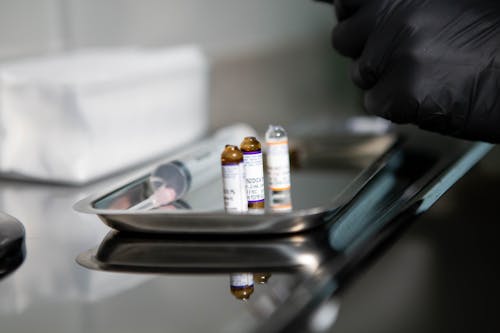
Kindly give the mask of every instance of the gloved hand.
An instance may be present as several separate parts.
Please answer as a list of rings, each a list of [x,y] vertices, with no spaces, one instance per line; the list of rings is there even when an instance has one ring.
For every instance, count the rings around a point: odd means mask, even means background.
[[[335,0],[335,6],[339,22],[332,33],[333,45],[341,54],[355,59],[352,66],[351,75],[355,83],[365,91],[364,105],[367,111],[399,123],[414,123],[422,128],[466,139],[500,142],[500,0]]]

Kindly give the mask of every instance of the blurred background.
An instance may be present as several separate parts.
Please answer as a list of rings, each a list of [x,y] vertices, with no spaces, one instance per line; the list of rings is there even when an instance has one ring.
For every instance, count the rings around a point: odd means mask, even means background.
[[[246,121],[263,131],[269,122],[278,121],[285,125],[296,120],[332,111],[339,114],[348,114],[359,111],[358,93],[348,78],[346,62],[333,51],[330,44],[330,33],[335,20],[331,6],[306,0],[255,0],[251,1],[235,0],[139,0],[0,0],[0,62],[32,56],[99,47],[141,46],[157,48],[193,43],[201,46],[212,65],[210,103],[212,125],[217,127],[236,121]]]

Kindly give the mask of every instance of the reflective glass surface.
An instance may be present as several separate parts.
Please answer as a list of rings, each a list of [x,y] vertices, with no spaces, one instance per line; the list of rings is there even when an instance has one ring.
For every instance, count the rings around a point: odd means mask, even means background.
[[[339,213],[326,214],[321,226],[310,231],[288,235],[263,235],[257,238],[248,236],[142,235],[113,232],[95,216],[77,213],[70,208],[77,201],[118,181],[110,179],[81,188],[3,180],[0,190],[0,208],[23,222],[26,232],[27,258],[18,269],[0,281],[0,318],[4,332],[48,331],[53,332],[196,332],[262,332],[289,331],[302,318],[306,318],[317,304],[330,299],[356,272],[366,258],[387,239],[397,234],[400,229],[429,207],[467,170],[488,151],[489,145],[465,143],[432,135],[417,138],[408,135],[397,148],[384,157],[370,180]],[[333,163],[331,168],[308,168],[301,194],[305,203],[309,198],[306,193],[323,193],[319,198],[327,200],[340,189],[335,188],[336,177],[345,184],[353,180],[367,165],[336,168]],[[332,314],[337,303],[332,302],[327,309]],[[323,182],[326,172],[331,180]],[[254,280],[252,289],[248,281],[250,277]]]

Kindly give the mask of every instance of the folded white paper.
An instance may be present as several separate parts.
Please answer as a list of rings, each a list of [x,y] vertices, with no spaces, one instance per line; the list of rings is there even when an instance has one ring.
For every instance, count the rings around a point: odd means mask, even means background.
[[[202,136],[208,128],[208,82],[209,68],[207,60],[196,46],[185,46],[160,50],[124,49],[81,51],[75,53],[20,61],[0,65],[0,172],[4,175],[78,184],[84,183],[153,158]]]

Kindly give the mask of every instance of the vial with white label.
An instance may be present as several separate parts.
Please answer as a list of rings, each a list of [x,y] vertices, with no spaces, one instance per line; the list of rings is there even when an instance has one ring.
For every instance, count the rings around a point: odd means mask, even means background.
[[[280,125],[270,125],[265,135],[267,149],[266,160],[270,199],[270,207],[273,212],[287,212],[292,211],[290,169],[290,163],[287,132]]]
[[[243,154],[237,146],[231,145],[226,145],[221,155],[222,176],[223,182],[224,205],[227,213],[243,213],[248,211],[245,174],[243,158]]]
[[[231,292],[237,299],[245,301],[249,299],[250,295],[254,292],[254,282],[252,273],[230,273],[230,288]]]
[[[261,143],[253,136],[245,137],[240,146],[240,150],[242,151],[244,160],[246,183],[248,206],[248,212],[256,214],[264,213],[265,203],[264,175],[263,164],[263,159],[261,147]]]

